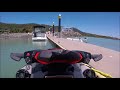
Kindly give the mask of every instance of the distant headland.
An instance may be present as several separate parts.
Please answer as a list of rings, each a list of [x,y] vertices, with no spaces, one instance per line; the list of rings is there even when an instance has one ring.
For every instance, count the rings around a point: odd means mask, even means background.
[[[2,34],[6,32],[9,33],[29,33],[27,32],[31,33],[33,29],[34,26],[38,25],[42,25],[46,27],[46,33],[48,31],[52,31],[52,26],[51,25],[41,24],[32,23],[22,24],[8,23],[6,23],[0,22],[0,34]],[[74,27],[70,27],[72,28],[67,28],[67,30],[62,29],[62,34],[63,36],[72,37],[70,36],[77,37],[83,36],[90,37],[105,38],[109,39],[120,40],[120,38],[108,36],[99,35],[95,34],[91,34],[91,33],[84,32]],[[58,26],[55,26],[55,32],[59,31],[58,30]]]

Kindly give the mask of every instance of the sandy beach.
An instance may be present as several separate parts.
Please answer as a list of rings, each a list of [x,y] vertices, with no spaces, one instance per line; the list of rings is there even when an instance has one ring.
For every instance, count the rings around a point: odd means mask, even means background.
[[[116,78],[120,78],[120,52],[115,51],[113,50],[98,46],[86,43],[78,42],[69,40],[62,38],[57,38],[50,35],[47,35],[48,38],[53,42],[59,46],[64,49],[71,50],[81,50],[89,52],[93,54],[101,54],[103,55],[103,59],[97,62],[93,62],[95,61],[91,60],[90,64],[97,69],[107,73],[111,75],[112,75],[112,77]]]

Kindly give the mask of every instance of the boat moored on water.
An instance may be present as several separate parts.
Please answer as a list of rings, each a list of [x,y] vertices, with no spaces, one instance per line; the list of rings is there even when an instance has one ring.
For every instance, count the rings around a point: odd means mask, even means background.
[[[34,26],[33,32],[31,33],[33,33],[32,40],[35,41],[43,41],[47,40],[45,29],[45,27],[43,26]]]

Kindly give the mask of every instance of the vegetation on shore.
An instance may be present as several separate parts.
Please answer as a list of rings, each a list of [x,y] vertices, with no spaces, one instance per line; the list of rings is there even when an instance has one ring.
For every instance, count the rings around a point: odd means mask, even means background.
[[[4,23],[0,22],[0,33],[8,32],[11,33],[26,33],[30,32],[30,34],[33,30],[33,27],[37,25],[42,25],[46,27],[45,30],[46,31],[52,30],[52,26],[51,25],[41,24],[32,23],[24,24],[13,24],[9,23],[11,24],[7,23]],[[73,29],[72,27],[73,33],[67,33],[66,37],[67,36],[80,36],[95,37],[102,38],[115,39],[119,39],[120,40],[119,38],[107,36],[100,35],[94,34],[83,32],[82,31],[78,29],[73,27]],[[58,26],[55,26],[55,30],[57,33],[58,29]]]

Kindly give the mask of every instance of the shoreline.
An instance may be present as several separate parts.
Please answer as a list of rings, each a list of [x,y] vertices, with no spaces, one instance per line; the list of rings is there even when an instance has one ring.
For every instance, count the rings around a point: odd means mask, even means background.
[[[4,33],[0,34],[0,39],[2,38],[6,38],[4,39],[9,38],[31,38],[32,37],[32,33]],[[116,40],[120,40],[120,38],[113,38],[115,37],[111,38],[99,37],[89,36],[85,36],[86,37],[91,37],[98,38],[109,39]],[[84,37],[84,36],[83,36],[83,37]]]
[[[11,40],[14,39],[12,40],[17,39],[31,39],[32,41],[32,33],[7,33],[9,34],[5,33],[4,34],[0,34],[0,40],[5,40],[6,39]],[[112,48],[102,47],[105,48],[116,51],[120,52],[119,50],[111,49]],[[103,39],[107,39],[109,38],[105,38]],[[91,45],[95,45],[97,44],[93,44]],[[99,46],[101,45],[96,45]],[[111,40],[113,40],[112,38]],[[89,44],[91,44],[90,42]],[[96,36],[96,38],[97,38],[97,37]]]
[[[32,38],[32,33],[7,33],[9,34],[5,33],[7,34],[0,34],[0,39],[5,39],[18,38]]]

